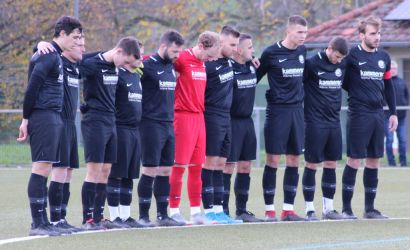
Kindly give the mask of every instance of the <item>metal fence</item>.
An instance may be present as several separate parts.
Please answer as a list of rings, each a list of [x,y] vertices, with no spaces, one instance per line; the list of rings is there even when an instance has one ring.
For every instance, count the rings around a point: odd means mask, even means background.
[[[21,122],[22,111],[17,109],[0,109],[0,166],[26,166],[31,164],[29,147],[27,143],[17,143],[16,139],[18,135],[18,129]],[[254,107],[253,117],[257,139],[257,157],[255,163],[254,163],[256,167],[261,167],[264,160],[265,153],[263,128],[264,124],[266,107]],[[80,161],[83,164],[85,160],[81,159],[83,155],[82,144],[82,139],[80,127],[80,119],[78,114],[76,121],[77,130],[79,143],[80,143],[79,147]],[[341,117],[343,141],[345,143],[345,133],[347,114],[347,107],[342,107]],[[410,109],[410,106],[398,106],[397,110],[406,110]],[[344,152],[345,150],[345,144],[344,145]]]

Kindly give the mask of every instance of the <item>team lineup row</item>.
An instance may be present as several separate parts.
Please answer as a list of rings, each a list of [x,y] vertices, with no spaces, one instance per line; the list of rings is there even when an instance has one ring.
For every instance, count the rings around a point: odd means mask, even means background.
[[[32,173],[27,187],[32,219],[30,235],[58,235],[87,230],[118,228],[162,226],[182,226],[186,224],[233,224],[247,222],[277,221],[274,199],[276,188],[276,173],[281,155],[286,154],[286,164],[283,183],[284,201],[280,219],[284,221],[318,220],[313,204],[316,168],[322,163],[323,219],[356,219],[351,206],[357,170],[364,158],[365,218],[388,218],[373,207],[377,189],[379,158],[383,157],[384,123],[383,105],[385,99],[390,109],[389,127],[393,132],[397,126],[395,95],[391,82],[390,57],[385,51],[379,49],[381,20],[373,16],[361,21],[358,26],[361,43],[349,50],[348,42],[342,37],[333,38],[326,49],[307,59],[304,43],[307,33],[307,21],[301,16],[289,16],[285,39],[266,48],[259,59],[253,59],[252,37],[225,25],[219,33],[208,31],[201,33],[195,46],[184,50],[184,38],[175,30],[165,32],[161,37],[158,52],[150,56],[143,56],[143,44],[134,37],[123,37],[114,48],[105,52],[85,53],[81,22],[73,17],[63,16],[56,22],[53,43],[40,42],[30,62],[28,83],[23,105],[23,119],[20,129],[18,141],[24,141],[29,135],[32,158]],[[265,209],[265,219],[259,219],[246,209],[250,184],[251,163],[256,157],[256,139],[252,116],[256,85],[266,74],[270,85],[266,93],[267,105],[264,133],[267,157],[262,180]],[[83,137],[87,172],[82,188],[83,221],[80,229],[69,224],[65,219],[72,172],[79,164],[74,120],[77,108],[80,80],[83,85],[84,102],[80,108],[82,113],[81,128]],[[342,177],[343,213],[338,213],[332,205],[336,187],[336,161],[341,159],[342,145],[340,115],[342,87],[349,93],[349,115],[347,129],[348,159]],[[299,180],[298,165],[303,149],[306,162],[302,182],[307,217],[296,215],[293,205]],[[179,210],[184,170],[188,169],[187,187],[190,206],[190,221],[186,221]],[[138,189],[139,219],[135,220],[130,216],[133,182],[139,175]],[[234,188],[236,209],[234,218],[230,217],[229,206],[231,176],[236,168]],[[157,220],[154,224],[148,217],[153,194],[157,207]],[[110,220],[103,217],[106,199],[108,204]],[[46,210],[48,201],[50,209],[50,224]],[[47,190],[47,178],[51,172],[51,182]],[[205,212],[201,212],[201,200]],[[142,163],[140,176],[140,158]]]

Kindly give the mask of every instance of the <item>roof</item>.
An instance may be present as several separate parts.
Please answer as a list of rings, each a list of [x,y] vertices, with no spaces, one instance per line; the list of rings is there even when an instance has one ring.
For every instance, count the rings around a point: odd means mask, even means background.
[[[400,6],[403,2],[407,4],[408,0],[377,0],[332,19],[314,27],[308,30],[308,35],[305,44],[308,48],[321,48],[326,47],[329,41],[336,36],[344,36],[351,44],[360,43],[357,28],[358,20],[373,15],[377,16],[383,19],[392,12],[401,10]],[[381,42],[381,46],[386,47],[393,47],[410,46],[410,20],[383,20]]]
[[[401,3],[387,15],[384,19],[385,20],[410,20],[410,0],[405,0]]]

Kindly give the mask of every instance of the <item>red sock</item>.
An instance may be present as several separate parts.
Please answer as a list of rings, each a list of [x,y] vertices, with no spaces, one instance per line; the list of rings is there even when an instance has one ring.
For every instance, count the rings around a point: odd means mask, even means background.
[[[190,202],[190,206],[193,207],[199,207],[201,204],[202,181],[201,177],[202,167],[201,165],[195,165],[193,166],[189,166],[188,171],[188,180],[187,184],[188,194]]]
[[[181,195],[182,189],[182,179],[185,171],[185,167],[178,167],[174,166],[171,170],[170,177],[170,191],[169,204],[170,208],[178,208],[180,204]]]

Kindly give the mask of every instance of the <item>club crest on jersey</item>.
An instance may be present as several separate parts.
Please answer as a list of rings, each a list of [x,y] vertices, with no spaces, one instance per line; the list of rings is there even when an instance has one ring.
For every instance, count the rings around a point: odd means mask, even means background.
[[[304,62],[304,56],[303,55],[299,55],[299,61],[302,65]]]
[[[255,74],[256,72],[254,66],[250,65],[250,70],[252,74]]]
[[[379,60],[378,62],[378,66],[382,69],[386,68],[385,67],[385,64],[383,60]]]
[[[342,72],[340,68],[338,68],[335,70],[335,74],[337,77],[341,77],[342,76]]]

